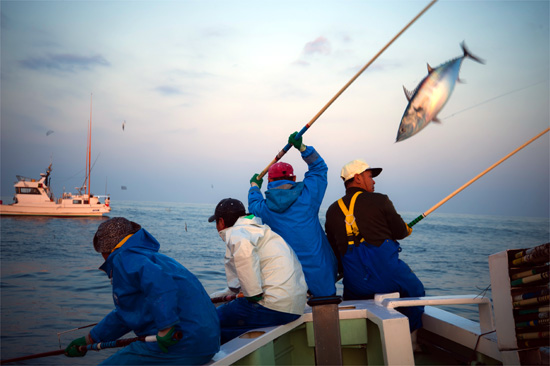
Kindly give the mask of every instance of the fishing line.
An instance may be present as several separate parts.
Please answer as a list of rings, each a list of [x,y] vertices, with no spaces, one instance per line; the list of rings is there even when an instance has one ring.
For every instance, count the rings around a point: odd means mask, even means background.
[[[510,91],[495,97],[489,99],[472,106],[464,109],[442,118],[443,119],[449,119],[449,118],[461,113],[477,107],[492,101],[511,94],[524,90],[545,82],[549,82],[547,78],[546,80],[540,81],[536,83],[517,89]]]
[[[485,297],[485,296],[491,287],[491,285],[489,285],[485,288],[479,288],[477,285],[476,288],[481,291],[476,297]]]

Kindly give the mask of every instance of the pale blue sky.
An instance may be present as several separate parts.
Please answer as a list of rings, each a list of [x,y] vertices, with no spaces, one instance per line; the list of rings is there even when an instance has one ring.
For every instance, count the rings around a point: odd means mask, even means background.
[[[246,202],[250,176],[266,167],[293,132],[301,129],[384,45],[427,5],[429,1],[201,1],[1,1],[1,195],[10,199],[16,174],[37,178],[53,160],[52,185],[57,196],[82,184],[84,176],[87,124],[90,117],[90,96],[93,92],[92,193],[111,193],[113,208],[119,200],[215,203],[229,195]],[[339,175],[342,165],[358,157],[385,171],[376,179],[376,191],[388,194],[399,212],[422,213],[509,152],[549,126],[549,1],[450,1],[440,0],[371,65],[333,104],[304,136],[304,142],[314,146],[329,164],[329,184],[323,205],[327,207],[344,193]],[[542,216],[549,215],[549,138],[547,134],[488,174],[435,212]],[[407,102],[401,86],[412,91],[427,73],[426,62],[435,67],[462,54],[460,43],[464,41],[474,54],[486,60],[485,66],[465,59],[459,76],[466,82],[458,85],[440,115],[442,125],[431,124],[408,140],[394,144],[397,129]],[[294,148],[282,160],[293,164],[300,180],[307,168]]]

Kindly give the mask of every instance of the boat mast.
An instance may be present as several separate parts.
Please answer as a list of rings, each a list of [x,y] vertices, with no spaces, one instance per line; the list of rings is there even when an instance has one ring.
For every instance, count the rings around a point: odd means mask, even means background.
[[[90,117],[88,129],[87,153],[87,192],[89,198],[90,196],[90,187],[91,159],[91,136],[92,114],[92,97],[93,95],[91,93],[90,102]]]

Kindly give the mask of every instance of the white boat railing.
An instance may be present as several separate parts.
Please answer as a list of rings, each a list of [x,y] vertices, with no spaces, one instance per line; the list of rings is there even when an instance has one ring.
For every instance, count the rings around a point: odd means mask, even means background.
[[[439,296],[414,297],[408,298],[399,298],[399,293],[393,293],[389,294],[375,295],[375,302],[379,302],[383,307],[391,308],[417,306],[455,305],[460,305],[477,304],[478,306],[480,328],[482,332],[487,332],[495,330],[491,302],[489,298],[477,295],[461,295]]]

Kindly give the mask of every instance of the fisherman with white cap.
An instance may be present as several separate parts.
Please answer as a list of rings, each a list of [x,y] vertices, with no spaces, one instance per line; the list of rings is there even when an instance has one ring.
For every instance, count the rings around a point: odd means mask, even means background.
[[[327,211],[325,228],[328,239],[338,259],[339,273],[343,278],[344,289],[343,294],[344,300],[371,299],[378,293],[399,292],[401,297],[416,297],[425,295],[424,286],[407,264],[399,259],[400,245],[397,240],[403,239],[411,234],[412,230],[396,211],[387,195],[374,192],[375,178],[382,172],[382,168],[372,168],[364,160],[356,159],[345,165],[340,172],[346,188],[346,195],[332,204]],[[397,309],[408,317],[411,332],[423,326],[421,320],[424,307],[406,307]]]

